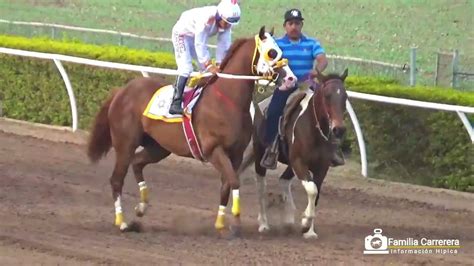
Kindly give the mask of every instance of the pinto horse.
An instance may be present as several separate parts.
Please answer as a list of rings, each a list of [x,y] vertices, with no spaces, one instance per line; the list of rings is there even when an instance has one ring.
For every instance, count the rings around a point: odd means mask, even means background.
[[[317,238],[314,228],[315,209],[319,198],[323,181],[331,164],[331,160],[334,147],[334,141],[340,141],[346,130],[343,119],[347,97],[344,81],[348,73],[347,68],[342,75],[332,74],[325,76],[319,72],[317,77],[320,87],[311,94],[304,92],[292,95],[284,111],[284,117],[280,125],[280,151],[278,160],[288,166],[279,179],[283,194],[283,200],[285,204],[285,223],[289,225],[294,224],[294,215],[295,207],[291,191],[291,181],[295,174],[302,183],[307,193],[308,199],[308,204],[302,219],[302,229],[304,238]],[[259,198],[260,211],[258,216],[259,232],[267,232],[269,228],[266,212],[266,183],[264,178],[267,170],[259,165],[265,151],[262,138],[265,124],[261,113],[257,109],[256,113],[253,140],[253,152],[246,156],[239,173],[249,166],[254,162],[257,175],[257,186]]]
[[[124,179],[131,163],[140,191],[140,202],[135,209],[138,216],[144,215],[148,200],[148,190],[143,175],[143,169],[147,164],[159,162],[172,153],[184,157],[192,157],[181,123],[169,123],[151,119],[142,115],[155,91],[164,85],[159,79],[141,77],[130,81],[124,88],[114,91],[103,104],[95,119],[88,145],[88,156],[92,162],[96,162],[107,153],[113,145],[116,155],[115,166],[110,180],[115,208],[115,224],[122,231],[129,229],[123,215],[121,198]],[[252,79],[227,79],[214,76],[207,81],[207,85],[201,94],[200,103],[193,108],[192,122],[204,159],[210,162],[221,174],[220,204],[215,226],[219,233],[223,233],[225,212],[232,188],[233,200],[232,213],[234,217],[236,233],[240,227],[239,179],[236,171],[241,164],[244,151],[250,141],[252,133],[252,122],[249,110],[255,85]],[[235,40],[220,67],[221,71],[228,74],[253,76],[258,75],[274,76],[275,83],[285,86],[294,86],[297,79],[281,57],[282,54],[271,35],[262,27],[255,38]],[[135,150],[138,146],[145,148],[136,154]]]

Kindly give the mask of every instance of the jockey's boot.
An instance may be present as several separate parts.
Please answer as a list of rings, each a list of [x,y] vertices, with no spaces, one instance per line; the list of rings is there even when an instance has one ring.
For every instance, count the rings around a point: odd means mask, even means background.
[[[331,160],[331,166],[334,167],[340,166],[345,164],[344,154],[343,153],[339,146],[340,141],[335,139],[335,137],[333,136],[330,138],[333,150],[333,152]]]
[[[289,90],[283,91],[277,88],[274,92],[270,103],[268,107],[266,120],[265,121],[265,131],[264,144],[266,145],[266,149],[263,157],[260,163],[261,166],[268,169],[276,169],[278,156],[278,145],[279,141],[278,134],[279,118],[283,115],[283,111],[287,100],[289,96],[296,88]]]
[[[274,138],[273,142],[268,145],[265,150],[265,152],[261,160],[260,165],[265,168],[268,169],[276,169],[279,152],[279,138],[278,136]]]
[[[189,77],[183,76],[177,76],[176,83],[175,81],[174,88],[174,93],[171,105],[169,111],[170,114],[181,114],[183,113],[183,109],[181,105],[182,101],[183,92],[187,82],[188,78]]]

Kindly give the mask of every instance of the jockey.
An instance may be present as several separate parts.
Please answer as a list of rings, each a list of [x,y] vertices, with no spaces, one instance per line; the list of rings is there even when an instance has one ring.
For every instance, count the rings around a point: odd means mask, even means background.
[[[211,57],[207,45],[209,37],[213,36],[217,34],[217,41],[216,62],[218,66],[221,63],[225,56],[231,44],[231,30],[233,26],[239,24],[241,12],[236,0],[223,0],[216,6],[207,6],[188,10],[182,13],[179,19],[172,29],[172,39],[178,71],[178,75],[174,87],[174,92],[173,101],[169,109],[170,114],[182,114],[183,110],[181,105],[183,92],[189,76],[193,70],[192,59],[196,60],[201,71],[205,70],[214,73],[218,71],[218,67],[212,64]]]
[[[303,18],[300,10],[296,9],[289,9],[284,16],[284,27],[287,34],[281,38],[275,40],[283,52],[283,57],[288,59],[290,68],[298,79],[298,82],[313,82],[312,90],[317,89],[313,81],[317,74],[317,71],[322,72],[326,69],[328,62],[323,48],[317,39],[310,38],[302,34]],[[278,149],[276,145],[278,145],[277,137],[279,120],[282,115],[287,100],[291,93],[297,90],[298,83],[294,88],[283,90],[275,89],[267,111],[267,116],[265,128],[264,144],[266,145],[266,150],[261,162],[261,166],[270,169],[275,169],[277,163]],[[344,165],[344,160],[335,151],[332,161],[332,166]]]

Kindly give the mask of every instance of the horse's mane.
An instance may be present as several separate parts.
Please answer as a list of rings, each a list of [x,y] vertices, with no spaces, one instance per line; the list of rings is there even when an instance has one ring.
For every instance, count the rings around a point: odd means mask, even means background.
[[[220,68],[221,70],[224,69],[230,60],[230,59],[238,49],[241,46],[248,40],[250,40],[247,38],[239,38],[233,42],[227,53],[225,57],[221,63]]]
[[[230,60],[230,59],[235,53],[245,42],[249,40],[248,38],[239,38],[233,42],[221,64],[219,68],[222,70],[223,69],[224,69]],[[198,86],[208,86],[215,82],[217,79],[217,75],[213,75],[213,76],[201,80],[198,84]]]

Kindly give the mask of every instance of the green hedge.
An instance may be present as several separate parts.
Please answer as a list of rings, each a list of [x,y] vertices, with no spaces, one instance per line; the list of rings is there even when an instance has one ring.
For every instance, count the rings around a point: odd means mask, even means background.
[[[464,127],[455,113],[434,111],[417,108],[351,99],[362,127],[367,144],[371,175],[382,176],[387,173],[392,177],[407,181],[466,191],[471,191],[474,187],[474,151]],[[49,124],[69,126],[71,122],[69,100],[62,80],[52,60],[41,60],[0,54],[0,98],[2,99],[4,115],[13,118]],[[0,47],[4,47],[70,55],[109,61],[169,68],[175,68],[173,55],[111,46],[99,46],[67,41],[61,42],[44,39],[30,39],[0,35]],[[111,88],[124,85],[127,81],[140,75],[140,73],[99,68],[69,63],[63,64],[70,77],[76,96],[80,122],[79,127],[87,130],[94,115]],[[460,92],[445,88],[417,87],[413,88],[400,86],[391,80],[366,77],[349,77],[347,81],[348,88],[353,91],[427,101],[461,105],[474,106],[474,92]],[[358,156],[357,145],[353,131],[349,130],[348,145],[352,147],[354,156]]]
[[[474,192],[474,147],[465,128],[456,113],[430,110],[420,108],[365,101],[352,98],[351,102],[359,119],[367,147],[370,174],[393,180]],[[355,135],[353,130],[348,130],[348,139],[353,151],[352,155],[358,158],[358,149]],[[350,124],[349,118],[346,123]]]
[[[0,46],[10,48],[33,51],[40,52],[62,54],[99,60],[150,66],[169,68],[175,68],[176,66],[174,56],[173,54],[162,52],[153,52],[142,50],[129,49],[125,47],[115,46],[102,46],[87,44],[69,40],[62,41],[58,41],[45,38],[27,38],[15,36],[4,35],[0,35]]]
[[[45,60],[0,54],[0,97],[3,103],[3,113],[7,117],[41,123],[68,126],[72,125],[68,95],[61,77],[52,60]],[[22,37],[6,36],[0,36],[0,47],[4,47],[42,52],[62,54],[100,60],[169,68],[176,68],[173,54],[159,52],[155,53],[143,50],[134,50],[123,47],[105,46],[100,46],[80,43],[72,41],[54,41],[43,38],[26,39]],[[72,84],[76,98],[79,117],[79,127],[87,130],[94,115],[111,88],[122,86],[132,78],[140,76],[142,73],[108,69],[63,62]]]
[[[393,80],[380,79],[367,77],[348,77],[346,84],[349,90],[359,92],[393,97],[432,102],[466,106],[474,106],[474,91],[461,91],[450,88],[446,88],[423,86],[408,87],[399,85]]]

